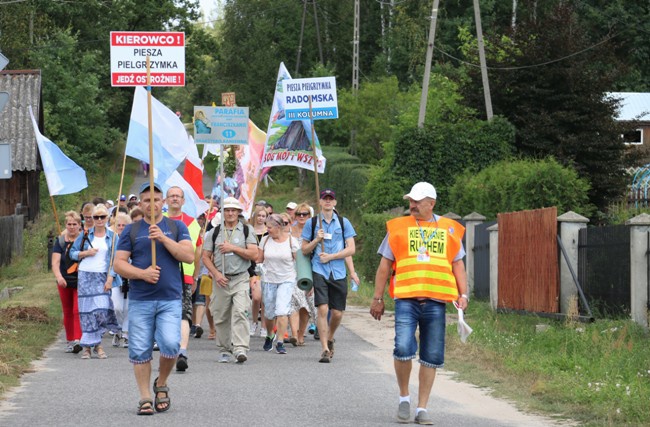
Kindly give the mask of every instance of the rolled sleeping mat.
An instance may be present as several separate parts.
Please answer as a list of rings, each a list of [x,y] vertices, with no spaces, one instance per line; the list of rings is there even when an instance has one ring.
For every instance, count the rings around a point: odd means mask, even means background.
[[[297,280],[297,284],[298,288],[304,291],[309,291],[313,286],[313,277],[311,265],[311,257],[303,254],[301,250],[298,250],[296,260]]]

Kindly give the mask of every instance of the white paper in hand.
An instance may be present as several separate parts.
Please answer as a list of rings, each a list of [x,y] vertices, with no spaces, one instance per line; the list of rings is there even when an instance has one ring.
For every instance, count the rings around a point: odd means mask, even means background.
[[[462,343],[466,343],[467,338],[471,334],[473,330],[464,320],[464,313],[462,309],[458,306],[456,302],[454,302],[454,306],[458,309],[458,319],[457,328],[460,339]]]

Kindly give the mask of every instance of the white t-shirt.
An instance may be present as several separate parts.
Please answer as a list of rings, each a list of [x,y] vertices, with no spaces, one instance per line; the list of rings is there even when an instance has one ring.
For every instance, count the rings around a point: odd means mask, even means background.
[[[108,249],[105,236],[99,237],[95,236],[91,243],[93,248],[97,248],[98,252],[94,256],[83,258],[79,265],[79,271],[94,272],[106,273],[108,269],[107,255]]]
[[[264,282],[273,283],[295,282],[297,274],[293,254],[299,250],[299,245],[298,240],[292,237],[282,242],[277,242],[268,235],[263,237],[260,243],[260,248],[263,248],[264,254],[264,260],[265,272],[263,278]]]

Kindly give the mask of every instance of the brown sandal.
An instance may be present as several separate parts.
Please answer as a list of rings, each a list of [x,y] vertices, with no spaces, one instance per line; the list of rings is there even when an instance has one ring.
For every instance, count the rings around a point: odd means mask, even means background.
[[[171,406],[171,402],[168,394],[169,390],[169,386],[158,386],[157,384],[158,378],[156,378],[153,383],[153,387],[155,403],[155,410],[158,412],[164,412],[168,410]],[[159,397],[158,394],[160,393],[164,393],[164,397]],[[166,404],[166,406],[160,406]]]
[[[137,415],[154,415],[154,411],[153,402],[151,399],[143,399],[139,401]]]

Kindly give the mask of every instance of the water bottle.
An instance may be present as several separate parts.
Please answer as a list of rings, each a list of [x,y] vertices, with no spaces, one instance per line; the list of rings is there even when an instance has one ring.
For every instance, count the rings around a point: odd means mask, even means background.
[[[357,292],[359,288],[359,283],[353,279],[351,279],[351,289],[353,292]]]

